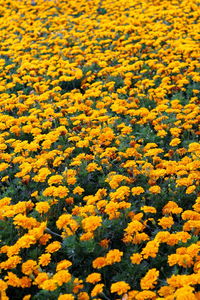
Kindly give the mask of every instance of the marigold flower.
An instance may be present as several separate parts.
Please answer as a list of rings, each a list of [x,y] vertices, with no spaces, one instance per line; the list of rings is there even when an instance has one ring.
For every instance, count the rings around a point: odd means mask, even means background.
[[[140,300],[151,299],[155,299],[156,295],[156,293],[151,291],[147,291],[145,290],[143,291],[138,293],[135,297],[136,300]]]
[[[151,187],[150,186],[149,191],[150,193],[157,194],[161,192],[161,190],[160,186],[156,185],[155,185]]]
[[[66,283],[70,281],[71,279],[71,274],[67,271],[69,270],[62,270],[58,271],[53,277],[53,281],[54,279],[60,287],[63,283]]]
[[[93,266],[93,268],[95,268],[99,269],[105,266],[106,266],[106,258],[104,257],[99,257],[95,259],[92,264]]]
[[[59,296],[58,299],[59,300],[74,300],[75,299],[73,295],[71,294],[63,294]]]
[[[139,187],[133,187],[131,190],[132,194],[135,195],[141,195],[139,194],[144,193],[144,189],[142,187],[138,186]]]
[[[159,275],[159,271],[154,268],[152,269],[150,269],[146,274],[140,281],[141,288],[144,290],[152,289],[156,286],[154,285],[157,284],[157,280]]]
[[[87,282],[94,284],[97,282],[99,282],[101,279],[101,274],[99,273],[91,273],[91,274],[87,276],[86,281]]]
[[[122,255],[123,257],[123,252],[118,250],[119,249],[115,249],[111,250],[107,253],[105,259],[106,257],[106,264],[109,265],[114,264],[112,263],[120,262],[121,260]]]
[[[49,253],[53,253],[57,251],[61,248],[61,243],[57,241],[55,241],[51,243],[46,247],[45,251]]]
[[[80,292],[78,295],[78,300],[89,300],[89,296],[88,293],[84,292]]]
[[[49,208],[50,210],[50,205],[46,202],[37,202],[36,205],[35,209],[41,214],[44,213],[48,212]]]
[[[57,264],[56,271],[64,270],[71,266],[73,264],[68,260],[63,260],[58,263]]]
[[[102,222],[102,218],[99,216],[89,216],[82,220],[82,225],[84,230],[87,231],[91,232],[96,230],[100,225],[101,227]]]
[[[171,227],[174,223],[174,221],[172,217],[170,216],[168,217],[163,217],[160,219],[159,220],[158,224],[164,229],[171,228]]]
[[[142,260],[142,255],[138,253],[134,253],[130,258],[132,263],[135,264],[140,264]]]
[[[118,293],[116,294],[121,295],[125,293],[129,290],[130,290],[130,288],[129,284],[125,283],[127,282],[122,281],[118,281],[118,282],[112,284],[111,287],[111,293]]]
[[[45,290],[52,291],[56,290],[57,286],[57,284],[56,280],[52,279],[48,279],[44,281],[40,284],[40,287]]]
[[[25,275],[29,275],[38,270],[38,266],[36,262],[37,261],[32,260],[28,260],[22,264],[22,271]]]
[[[44,254],[42,254],[39,258],[39,265],[44,266],[46,266],[50,263],[51,259],[51,255],[48,253]]]
[[[94,297],[103,292],[103,290],[104,284],[98,284],[92,289],[91,293],[91,297]]]

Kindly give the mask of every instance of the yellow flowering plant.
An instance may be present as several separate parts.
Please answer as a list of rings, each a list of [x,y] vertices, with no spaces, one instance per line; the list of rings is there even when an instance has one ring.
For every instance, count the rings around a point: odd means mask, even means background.
[[[199,280],[200,264],[199,249],[200,217],[199,180],[200,176],[199,111],[200,78],[199,47],[199,4],[197,0],[186,1],[124,0],[115,1],[31,0],[0,0],[0,211],[0,299],[28,300],[59,299],[89,300],[102,299],[140,300],[147,299],[199,299]]]

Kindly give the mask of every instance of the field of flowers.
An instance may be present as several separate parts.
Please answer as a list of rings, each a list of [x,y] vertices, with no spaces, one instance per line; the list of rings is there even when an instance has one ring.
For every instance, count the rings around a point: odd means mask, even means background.
[[[200,172],[200,146],[199,141],[200,125],[200,49],[199,44],[200,2],[195,0],[0,0],[0,196],[0,299],[27,300],[91,300],[141,300],[148,299],[189,300],[200,299],[200,190],[199,186]]]

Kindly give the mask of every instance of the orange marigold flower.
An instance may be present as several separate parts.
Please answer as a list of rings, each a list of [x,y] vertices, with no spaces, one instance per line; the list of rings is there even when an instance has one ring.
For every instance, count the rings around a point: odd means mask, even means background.
[[[99,273],[91,273],[91,274],[87,276],[86,281],[86,282],[94,284],[95,283],[100,281],[101,279],[101,274]]]
[[[91,164],[90,162],[86,168],[87,171],[90,172],[94,172],[96,170],[101,170],[101,166],[100,168],[97,163],[92,162]]]
[[[84,292],[82,292],[78,294],[78,300],[89,300],[89,296],[88,293]]]
[[[141,253],[142,254],[144,259],[147,259],[149,257],[155,258],[158,252],[159,246],[159,242],[157,240],[154,240],[147,242],[146,246],[143,249]]]
[[[56,280],[52,279],[48,279],[41,283],[40,287],[45,290],[52,291],[56,290],[57,288],[57,284]]]
[[[149,191],[150,193],[157,194],[161,192],[161,190],[160,186],[156,185],[155,185],[151,187],[150,186]]]
[[[116,294],[121,295],[125,293],[129,290],[130,290],[130,285],[123,281],[119,281],[117,282],[112,284],[111,287],[111,293],[118,293]]]
[[[36,205],[35,210],[36,208],[36,212],[37,210],[40,214],[48,212],[49,208],[50,210],[50,205],[46,202],[37,202]]]
[[[157,269],[153,268],[149,270],[146,274],[140,281],[141,288],[144,290],[152,289],[154,288],[156,283],[157,283],[157,280],[159,275],[159,271]]]
[[[35,282],[39,287],[40,285],[41,284],[45,281],[49,279],[48,274],[44,272],[40,272],[35,279]]]
[[[122,252],[117,249],[112,249],[114,250],[111,250],[107,253],[106,258],[106,264],[108,265],[112,265],[114,263],[122,261],[121,260],[122,255],[123,257],[123,252]]]
[[[170,201],[163,207],[162,212],[164,214],[171,214],[169,213],[178,214],[180,213],[184,210],[178,206],[176,202],[172,201]]]
[[[57,264],[56,271],[58,271],[66,269],[71,266],[72,266],[72,263],[68,260],[63,260],[58,263]]]
[[[164,229],[171,228],[174,223],[174,221],[172,217],[170,216],[168,217],[163,217],[160,219],[159,220],[158,224]]]
[[[147,291],[145,290],[143,291],[138,293],[135,297],[136,300],[142,300],[149,299],[147,300],[152,299],[156,299],[155,296],[156,298],[156,293],[151,291]]]
[[[57,251],[61,248],[61,243],[57,241],[55,241],[51,243],[46,247],[45,251],[49,253],[53,253]]]
[[[157,211],[155,207],[149,206],[144,206],[140,208],[142,209],[141,210],[145,212],[146,213],[156,213]]]
[[[83,194],[84,190],[84,189],[79,186],[73,189],[73,194],[79,194],[79,195]]]
[[[186,190],[186,194],[190,194],[194,192],[196,188],[196,186],[194,185],[189,186]]]
[[[63,294],[59,296],[58,299],[59,300],[74,300],[75,299],[73,295],[71,294]]]
[[[39,258],[39,265],[46,266],[50,263],[51,259],[51,255],[48,253],[44,254],[42,254]]]
[[[92,264],[93,266],[93,268],[95,268],[99,269],[105,266],[106,266],[106,258],[104,257],[99,257],[95,259]]]
[[[69,270],[62,270],[58,271],[53,277],[53,281],[54,279],[60,287],[63,283],[66,283],[70,281],[71,279],[71,274],[67,271]]]
[[[25,275],[29,275],[38,270],[38,266],[36,262],[37,261],[32,260],[28,260],[22,264],[22,271]]]
[[[134,186],[131,190],[132,194],[135,195],[140,195],[140,194],[145,192],[143,188],[139,186],[135,187]]]
[[[104,284],[98,284],[92,289],[91,293],[91,297],[94,297],[103,292],[103,290]]]
[[[104,248],[108,248],[108,247],[110,240],[106,239],[104,239],[99,242],[100,246]]]
[[[138,253],[134,253],[130,258],[132,263],[135,264],[140,264],[140,263],[142,260],[142,255]]]
[[[102,218],[99,216],[88,216],[90,217],[86,217],[83,221],[82,219],[82,225],[84,230],[87,231],[95,231],[100,225],[101,227],[102,222]]]

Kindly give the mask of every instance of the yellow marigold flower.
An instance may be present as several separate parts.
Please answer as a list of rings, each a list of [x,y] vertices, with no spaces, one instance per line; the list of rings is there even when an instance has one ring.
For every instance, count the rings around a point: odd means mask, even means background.
[[[9,164],[7,163],[2,162],[1,164],[0,162],[0,172],[4,171],[5,170],[9,167]]]
[[[170,201],[163,207],[162,212],[164,214],[168,214],[172,213],[175,214],[179,214],[184,210],[178,206],[177,203],[173,202],[175,201]]]
[[[49,208],[50,210],[50,205],[46,202],[37,202],[36,205],[35,210],[36,208],[36,212],[37,210],[40,214],[48,212]]]
[[[80,236],[80,240],[83,241],[89,240],[94,238],[94,233],[92,232],[87,232],[85,233]]]
[[[157,284],[157,280],[159,275],[159,271],[154,268],[152,269],[150,269],[146,274],[140,281],[141,288],[144,290],[152,289],[156,286],[154,285]]]
[[[7,277],[6,275],[4,279],[6,280],[7,285],[9,285],[15,287],[20,287],[20,278],[17,277],[17,275],[11,272],[8,272]]]
[[[100,225],[101,227],[102,222],[102,218],[99,216],[88,216],[90,217],[86,217],[83,221],[82,219],[82,225],[84,230],[87,231],[91,231],[89,232],[95,231]]]
[[[140,194],[145,192],[143,188],[139,186],[135,187],[134,186],[131,190],[132,194],[135,195],[140,195]]]
[[[133,220],[132,222],[128,223],[127,229],[126,227],[124,230],[127,234],[131,235],[139,231],[142,231],[144,229],[144,225],[140,222],[137,220]]]
[[[170,236],[170,233],[167,231],[161,231],[157,233],[155,239],[159,241],[160,243],[164,243],[167,242]]]
[[[127,282],[122,281],[118,281],[118,282],[112,284],[111,287],[111,293],[118,293],[116,294],[121,295],[125,293],[129,290],[130,290],[130,288],[129,284],[125,283]]]
[[[49,279],[48,274],[44,272],[40,272],[35,279],[35,283],[39,286],[45,281]]]
[[[8,286],[6,282],[1,279],[0,280],[0,291],[2,292],[6,290]]]
[[[70,281],[71,279],[71,274],[67,271],[69,270],[62,270],[58,271],[53,277],[53,281],[54,279],[60,287],[63,283],[66,283]]]
[[[156,293],[151,291],[144,291],[146,290],[143,291],[138,293],[135,297],[136,300],[142,300],[149,299],[147,300],[152,299],[156,299]]]
[[[154,240],[147,242],[146,246],[143,249],[141,253],[142,254],[144,259],[146,259],[150,257],[155,258],[158,252],[159,246],[159,242],[157,240]]]
[[[73,189],[73,194],[77,194],[81,195],[84,191],[84,189],[79,186]]]
[[[169,144],[169,145],[174,147],[175,146],[179,145],[181,142],[182,141],[178,138],[173,138]]]
[[[51,176],[48,180],[48,184],[50,185],[57,184],[61,184],[63,179],[64,178],[60,175],[55,175]]]
[[[151,187],[150,186],[149,191],[150,193],[157,194],[161,192],[161,190],[160,186],[156,185],[155,185]]]
[[[144,206],[140,208],[142,209],[140,210],[142,210],[146,213],[156,213],[157,211],[155,207],[149,206]]]
[[[101,279],[101,274],[99,273],[91,273],[91,274],[87,276],[86,281],[86,282],[94,284],[97,282],[99,282]]]
[[[92,289],[91,293],[91,297],[94,297],[103,292],[103,290],[104,284],[98,284]]]
[[[0,268],[3,269],[12,269],[16,268],[17,265],[21,262],[22,258],[20,256],[16,255],[10,257],[5,261],[0,263]]]
[[[105,259],[106,257],[106,264],[108,265],[112,265],[113,263],[120,262],[121,260],[122,255],[123,257],[123,252],[118,250],[119,249],[115,249],[111,250],[107,253]]]
[[[36,262],[37,261],[32,260],[28,260],[22,264],[22,271],[25,275],[29,275],[38,270],[38,266]]]
[[[118,188],[115,192],[111,192],[110,195],[110,197],[111,201],[116,202],[114,201],[123,200],[129,196],[130,192],[130,188],[126,186],[122,186]]]
[[[56,280],[52,279],[48,279],[46,280],[40,284],[40,287],[45,290],[52,291],[56,290],[57,288],[57,284]]]
[[[104,257],[99,257],[95,259],[92,264],[93,266],[93,268],[95,268],[99,269],[105,266],[106,266],[106,258]]]
[[[173,294],[175,289],[174,287],[168,286],[164,286],[160,288],[158,292],[160,296],[166,297]]]
[[[142,260],[142,255],[138,253],[134,253],[130,258],[132,263],[135,264],[140,264],[140,263]]]
[[[198,154],[200,151],[200,144],[196,142],[192,143],[190,143],[189,146],[188,152],[193,152]]]
[[[110,240],[106,239],[104,239],[99,242],[100,246],[104,248],[108,248]]]
[[[190,194],[194,192],[196,188],[196,186],[194,185],[189,186],[186,190],[186,194]]]
[[[26,217],[25,215],[19,214],[18,215],[14,217],[13,221],[14,221],[13,223],[18,226],[20,226],[27,229],[30,229],[37,226],[38,224],[38,223],[35,218],[31,217]]]
[[[31,299],[31,295],[30,294],[25,296],[24,296],[22,300],[27,300]]]
[[[174,223],[174,221],[172,217],[170,216],[168,217],[163,217],[160,219],[159,220],[158,224],[164,229],[171,228]]]
[[[90,172],[94,172],[96,170],[101,170],[101,167],[98,166],[98,164],[93,162],[94,163],[89,163],[87,167],[86,168],[87,171]]]
[[[69,260],[63,260],[58,263],[57,264],[56,271],[64,270],[73,265],[72,264]]]
[[[173,136],[178,137],[180,134],[182,130],[182,129],[175,127],[171,128],[170,127],[170,132]]]
[[[51,255],[48,253],[44,254],[42,254],[39,258],[39,265],[44,266],[46,266],[50,263],[51,259]]]
[[[25,288],[30,288],[31,284],[31,279],[29,277],[25,276],[24,275],[21,279],[20,277],[20,287]]]
[[[73,295],[71,294],[63,294],[59,296],[58,299],[59,300],[74,300],[75,299]]]
[[[51,243],[46,247],[45,251],[49,253],[53,253],[57,251],[61,248],[61,243],[57,241],[55,241]]]
[[[174,299],[181,300],[189,300],[189,299],[193,300],[197,299],[194,293],[194,287],[188,286],[190,285],[185,285],[185,286],[180,288],[176,290],[173,296],[176,298]]]
[[[82,292],[78,294],[78,300],[89,300],[89,296],[88,293],[84,292]]]

